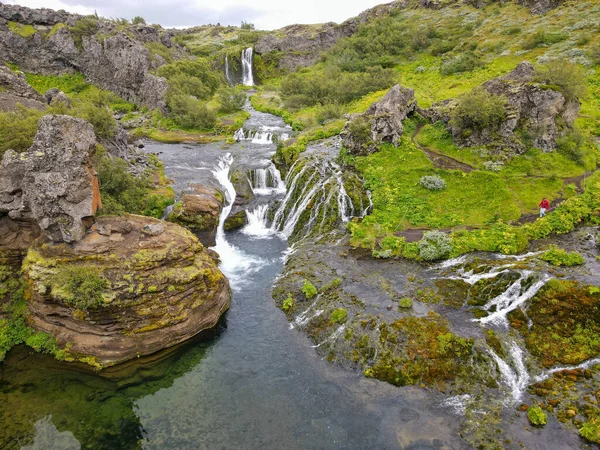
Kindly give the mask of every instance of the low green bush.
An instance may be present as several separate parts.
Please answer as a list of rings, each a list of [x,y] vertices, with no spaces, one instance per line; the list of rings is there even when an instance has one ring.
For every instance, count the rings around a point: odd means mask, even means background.
[[[559,32],[548,32],[544,30],[539,30],[535,32],[530,34],[529,34],[522,44],[522,49],[530,50],[538,47],[547,46],[563,41],[569,38],[568,34]]]
[[[436,175],[431,176],[423,176],[420,180],[420,185],[429,190],[434,191],[440,191],[445,190],[447,186],[445,180],[440,177]]]
[[[460,97],[457,105],[451,113],[451,119],[450,123],[452,127],[465,130],[479,131],[485,129],[494,129],[498,128],[506,116],[507,101],[505,97],[493,95],[481,87],[478,87]]]
[[[435,230],[426,232],[418,245],[419,247],[419,256],[426,261],[431,261],[443,259],[449,256],[452,250],[451,237],[440,231]]]
[[[245,92],[241,90],[237,89],[233,87],[227,87],[223,86],[217,90],[216,98],[219,103],[219,111],[223,113],[231,113],[239,111],[243,108],[247,98]]]
[[[184,128],[197,129],[205,130],[214,128],[216,121],[216,114],[200,101],[188,95],[170,95],[167,99],[167,104],[170,110],[170,115],[175,122],[180,126]]]
[[[446,58],[442,63],[440,67],[440,73],[443,75],[448,75],[465,72],[469,72],[483,65],[479,57],[472,52],[468,51],[450,58]]]
[[[288,312],[293,309],[294,303],[294,299],[291,294],[288,294],[287,298],[283,301],[282,305],[282,309],[284,312]]]
[[[535,81],[545,84],[558,90],[564,95],[567,100],[572,100],[585,97],[587,93],[587,84],[586,77],[582,69],[575,64],[563,59],[556,59],[541,65],[536,70],[534,76]]]
[[[26,151],[32,144],[38,128],[39,119],[43,116],[43,112],[33,109],[28,109],[18,104],[16,112],[0,112],[0,161],[6,150],[11,149],[20,152]]]
[[[568,252],[555,246],[545,252],[539,256],[540,259],[547,262],[552,265],[557,266],[564,266],[568,267],[585,264],[585,260],[582,255],[576,252]]]
[[[527,411],[527,415],[529,422],[533,425],[537,427],[542,427],[546,425],[548,420],[547,415],[539,406],[531,406]]]
[[[98,275],[97,269],[91,267],[79,266],[71,266],[63,269],[54,276],[53,283],[53,288],[66,304],[85,311],[100,306],[103,302],[103,294],[108,285],[107,280]]]
[[[313,298],[313,297],[317,295],[318,292],[315,286],[307,280],[305,279],[303,283],[302,291],[305,295],[307,299]]]

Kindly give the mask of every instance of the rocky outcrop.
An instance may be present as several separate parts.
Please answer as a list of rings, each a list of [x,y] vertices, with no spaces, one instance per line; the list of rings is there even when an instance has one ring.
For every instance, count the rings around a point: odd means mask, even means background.
[[[28,84],[23,74],[19,74],[14,72],[5,66],[0,66],[0,111],[12,111],[16,110],[16,105],[20,104],[28,108],[34,108],[43,110],[45,106],[44,98]]]
[[[173,47],[169,33],[146,26],[133,26],[125,32],[119,30],[114,23],[101,19],[86,18],[89,27],[76,41],[68,26],[48,29],[48,26],[64,23],[70,26],[75,25],[83,17],[74,15],[51,14],[46,10],[31,10],[26,8],[0,4],[0,17],[35,26],[37,32],[32,36],[25,37],[15,33],[0,18],[0,59],[17,64],[21,70],[34,73],[51,74],[73,73],[78,71],[84,73],[92,83],[116,93],[127,100],[154,109],[165,110],[166,80],[152,73],[160,65],[165,63],[163,58],[155,58],[144,44],[150,42],[160,43],[168,47]],[[174,48],[175,54],[182,54],[182,49]]]
[[[25,261],[23,271],[31,293],[29,305],[33,327],[55,337],[60,347],[65,348],[73,357],[106,366],[155,352],[182,342],[215,325],[229,306],[230,292],[229,284],[217,267],[216,262],[190,232],[176,225],[141,216],[127,216],[118,218],[100,217],[96,227],[73,245],[57,244],[40,239],[31,248]],[[76,281],[83,276],[97,288],[85,296],[80,292]]]
[[[19,154],[11,150],[6,152],[0,166],[0,215],[7,215],[11,220],[37,223],[48,240],[56,242],[74,242],[82,238],[87,228],[93,224],[95,213],[101,206],[97,177],[91,163],[91,158],[96,147],[96,140],[92,126],[84,120],[66,116],[57,116],[47,115],[42,118],[33,144],[27,152]]]
[[[183,195],[180,202],[175,205],[173,210],[167,220],[189,228],[200,240],[206,246],[214,246],[218,227],[220,214],[223,207],[224,198],[222,193],[215,188],[202,186],[195,184],[190,186],[191,192]]]
[[[71,104],[70,98],[63,92],[56,88],[52,88],[45,92],[44,96],[48,105],[52,105],[62,103],[68,108],[70,108]]]
[[[435,105],[425,113],[432,121],[442,120],[452,132],[456,144],[463,147],[488,145],[503,151],[509,150],[516,153],[522,153],[531,146],[549,152],[556,148],[558,139],[571,128],[578,115],[581,105],[577,99],[567,100],[562,93],[549,87],[534,82],[534,66],[526,61],[521,63],[511,72],[505,76],[493,79],[483,84],[483,89],[492,94],[506,99],[507,103],[505,118],[497,129],[465,130],[450,121],[452,111],[459,104],[457,100],[445,101]],[[518,131],[525,131],[531,142],[524,143]]]
[[[524,6],[530,9],[533,14],[544,14],[555,8],[560,6],[567,0],[515,0],[517,4]]]
[[[380,102],[373,103],[364,114],[353,117],[345,126],[341,134],[345,147],[352,153],[358,155],[367,155],[377,150],[377,146],[387,142],[397,146],[403,133],[403,121],[418,108],[413,89],[404,88],[399,85],[395,85]]]

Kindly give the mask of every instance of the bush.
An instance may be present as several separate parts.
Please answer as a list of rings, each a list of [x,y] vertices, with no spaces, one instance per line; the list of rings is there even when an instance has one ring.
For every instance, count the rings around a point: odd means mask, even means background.
[[[184,95],[173,95],[168,97],[167,102],[170,111],[170,115],[177,125],[185,128],[204,129],[210,129],[214,127],[216,123],[216,114],[207,108],[207,106],[198,100],[192,97]]]
[[[137,24],[146,25],[146,22],[144,18],[140,16],[137,16],[133,18],[131,22],[134,25],[139,25]]]
[[[539,258],[542,260],[547,262],[552,265],[557,266],[566,266],[568,267],[585,264],[585,259],[579,253],[575,252],[570,253],[566,251],[555,246],[554,245],[551,249],[543,253]]]
[[[26,151],[32,144],[38,128],[38,122],[44,113],[34,109],[28,109],[18,104],[17,112],[0,112],[0,161],[6,150],[11,149],[20,152]]]
[[[93,36],[98,30],[98,23],[96,18],[92,17],[83,17],[75,22],[73,26],[68,27],[68,29],[73,38],[73,40],[77,47],[81,50],[83,46],[83,36]]]
[[[538,406],[533,406],[528,409],[527,414],[528,419],[531,424],[538,427],[544,427],[547,423],[547,414]]]
[[[96,307],[103,303],[103,292],[107,288],[108,284],[106,280],[97,274],[97,269],[91,267],[75,266],[65,268],[54,277],[53,284],[53,288],[66,304],[84,310]]]
[[[535,72],[534,77],[536,82],[545,84],[561,92],[568,101],[585,97],[587,92],[587,84],[585,75],[580,67],[563,59],[557,59],[544,64],[538,67]]]
[[[429,190],[436,191],[440,191],[446,189],[446,184],[445,180],[440,177],[436,175],[431,176],[423,176],[420,180],[420,185]]]
[[[483,65],[478,56],[468,50],[467,52],[461,54],[449,59],[445,60],[440,67],[440,71],[442,75],[449,75],[457,73],[468,72],[474,70],[474,69]]]
[[[585,142],[585,137],[581,131],[577,128],[568,131],[565,135],[557,140],[557,149],[560,154],[562,154],[582,167],[585,164],[583,150],[582,152],[582,147]]]
[[[527,37],[522,44],[522,48],[528,50],[543,46],[547,46],[566,40],[569,36],[564,33],[551,33],[544,30],[538,30]]]
[[[426,232],[418,245],[420,257],[426,261],[432,261],[447,258],[452,250],[451,240],[446,234],[440,231],[435,230]]]
[[[343,116],[343,110],[339,105],[333,104],[328,104],[319,108],[316,117],[317,122],[321,125],[328,121],[338,119]]]
[[[413,307],[413,300],[410,298],[404,297],[399,300],[399,307],[402,309],[409,309]]]
[[[220,105],[219,111],[225,113],[232,113],[241,110],[244,106],[247,98],[245,92],[240,90],[233,87],[221,87],[217,92],[217,99]]]
[[[465,130],[480,131],[484,129],[494,129],[498,128],[506,116],[507,101],[505,97],[493,95],[481,87],[477,87],[470,92],[460,97],[457,105],[451,113],[450,125],[454,128]]]
[[[288,297],[283,301],[282,305],[282,309],[284,312],[288,312],[293,308],[294,304],[294,299],[291,294],[288,294]]]
[[[97,137],[107,139],[112,137],[115,135],[117,128],[116,122],[110,110],[104,106],[95,106],[89,103],[85,103],[78,107],[77,107],[74,115],[83,118],[92,124],[95,133]]]
[[[346,321],[347,317],[347,313],[346,309],[342,308],[338,308],[332,312],[331,317],[330,319],[332,323],[343,323]]]
[[[348,124],[348,131],[352,136],[355,142],[359,143],[363,147],[372,142],[371,125],[371,121],[367,117],[363,116],[358,116],[350,121]]]
[[[316,295],[317,295],[317,290],[315,286],[307,280],[305,279],[303,284],[302,291],[305,295],[308,300]]]

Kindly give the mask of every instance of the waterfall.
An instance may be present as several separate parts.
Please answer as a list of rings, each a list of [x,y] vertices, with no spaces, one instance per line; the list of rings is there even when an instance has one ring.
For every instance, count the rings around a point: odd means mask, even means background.
[[[242,58],[242,84],[249,86],[254,86],[253,69],[253,51],[252,46],[242,51],[241,60]]]
[[[220,159],[212,174],[221,185],[225,194],[225,205],[221,213],[216,236],[216,245],[212,248],[220,255],[221,260],[220,268],[229,279],[233,289],[241,289],[246,280],[249,273],[258,271],[265,261],[254,256],[250,256],[228,242],[225,237],[224,224],[232,209],[237,194],[233,185],[229,178],[229,175],[233,159],[232,155],[228,153]]]
[[[275,143],[275,140],[280,141],[284,141],[290,138],[290,134],[285,132],[278,133],[268,127],[263,127],[258,130],[246,130],[243,128],[238,129],[234,134],[234,137],[237,142],[244,141],[250,141],[254,144],[267,145]]]
[[[529,374],[525,366],[523,352],[517,343],[513,341],[510,346],[510,356],[514,365],[514,369],[505,361],[501,358],[492,350],[489,352],[497,364],[502,376],[504,383],[508,386],[511,391],[511,399],[506,399],[504,403],[508,406],[518,403],[521,399],[526,389],[529,384],[530,378]]]
[[[247,211],[247,216],[248,222],[242,231],[244,234],[255,237],[267,237],[273,234],[272,230],[268,226],[268,204],[258,206],[252,211]]]
[[[272,162],[267,168],[258,169],[252,170],[248,172],[248,177],[254,193],[255,195],[259,195],[282,194],[286,192],[286,188],[285,183],[282,179],[279,171]]]
[[[226,55],[225,60],[225,76],[228,83],[231,87],[234,84],[231,79],[230,75],[230,71],[229,64],[228,55]]]

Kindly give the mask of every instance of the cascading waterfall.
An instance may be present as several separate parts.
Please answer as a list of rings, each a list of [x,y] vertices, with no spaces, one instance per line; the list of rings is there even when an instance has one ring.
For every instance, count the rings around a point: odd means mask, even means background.
[[[242,83],[247,86],[254,86],[253,69],[253,51],[252,46],[242,51],[241,57],[242,61]]]
[[[290,138],[289,133],[283,132],[278,133],[274,130],[268,127],[264,127],[258,130],[247,130],[243,128],[238,129],[234,134],[234,137],[237,142],[244,141],[250,141],[254,144],[267,145],[272,144],[276,141],[284,141]]]
[[[267,237],[273,234],[272,230],[267,226],[268,220],[268,204],[258,205],[253,211],[247,211],[247,218],[248,222],[242,231],[246,235],[257,237]]]
[[[231,87],[234,84],[231,79],[230,74],[230,69],[229,64],[228,55],[226,55],[225,60],[225,76],[228,83]]]
[[[282,179],[279,171],[272,162],[267,168],[256,169],[248,172],[248,177],[255,195],[259,195],[282,194],[286,192],[286,188],[285,183]]]
[[[523,351],[515,341],[510,343],[510,356],[513,363],[512,367],[504,360],[497,355],[493,350],[489,350],[491,355],[497,364],[502,376],[504,383],[508,386],[511,391],[511,398],[505,400],[505,404],[508,406],[518,403],[521,399],[530,382],[530,377],[525,365]]]

